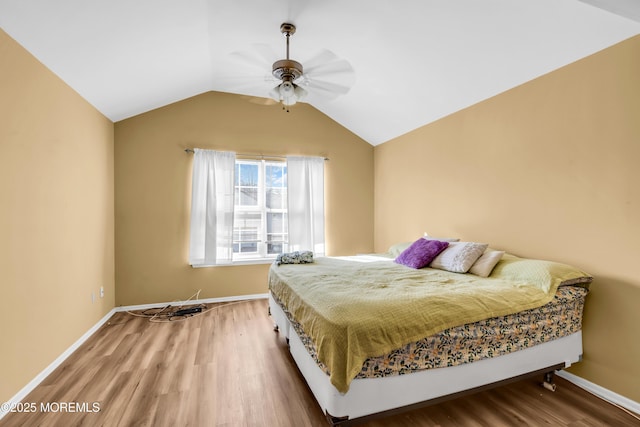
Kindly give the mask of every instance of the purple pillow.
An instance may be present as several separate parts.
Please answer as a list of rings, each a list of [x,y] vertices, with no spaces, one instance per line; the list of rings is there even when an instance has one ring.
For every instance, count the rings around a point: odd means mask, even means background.
[[[429,240],[422,238],[420,238],[413,243],[396,258],[394,262],[416,269],[423,268],[431,263],[438,254],[448,247],[449,243],[437,240]]]

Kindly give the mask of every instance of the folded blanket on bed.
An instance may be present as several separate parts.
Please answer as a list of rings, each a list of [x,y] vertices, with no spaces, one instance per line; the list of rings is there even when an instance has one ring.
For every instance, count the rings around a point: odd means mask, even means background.
[[[295,252],[279,254],[276,259],[275,262],[276,265],[287,264],[293,264],[314,263],[313,252],[309,251],[293,251]]]
[[[488,278],[427,268],[415,270],[389,261],[361,263],[329,258],[320,258],[313,264],[273,267],[269,271],[269,287],[274,296],[281,302],[315,344],[319,358],[329,369],[331,383],[342,393],[347,392],[351,381],[358,373],[366,359],[387,353],[406,344],[452,327],[492,317],[502,316],[541,306],[552,300],[559,285],[570,283],[588,283],[591,279],[585,272],[563,264],[519,258],[506,254]]]

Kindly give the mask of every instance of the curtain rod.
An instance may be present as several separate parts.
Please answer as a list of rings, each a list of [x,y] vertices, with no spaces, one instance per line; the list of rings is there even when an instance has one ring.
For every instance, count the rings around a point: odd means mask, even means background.
[[[269,158],[273,158],[286,159],[287,157],[288,156],[276,155],[268,155],[253,153],[235,153],[240,156],[254,157],[262,159]],[[187,153],[193,154],[195,152],[193,148],[188,148],[184,150]],[[329,158],[325,157],[324,158],[325,161],[331,160]]]

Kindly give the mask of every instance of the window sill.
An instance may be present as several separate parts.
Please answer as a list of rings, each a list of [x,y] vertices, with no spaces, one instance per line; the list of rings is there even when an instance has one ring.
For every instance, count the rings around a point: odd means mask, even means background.
[[[192,268],[198,268],[219,267],[240,266],[247,265],[251,265],[270,264],[274,262],[275,258],[271,259],[262,258],[258,259],[250,259],[234,261],[228,264],[205,264],[191,265]]]

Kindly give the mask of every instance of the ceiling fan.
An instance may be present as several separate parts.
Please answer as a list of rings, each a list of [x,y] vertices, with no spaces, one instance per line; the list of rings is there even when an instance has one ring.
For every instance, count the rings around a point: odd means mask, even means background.
[[[252,77],[249,89],[255,89],[254,92],[263,94],[280,103],[285,111],[289,112],[289,107],[308,99],[333,99],[348,92],[355,81],[353,68],[348,61],[341,59],[331,51],[325,49],[305,61],[305,67],[299,62],[290,58],[290,38],[296,31],[295,25],[288,23],[283,23],[280,28],[281,33],[286,37],[286,52],[285,59],[277,59],[271,65],[271,73],[263,79]],[[238,59],[264,70],[269,62],[277,57],[269,45],[254,45],[254,52],[237,52],[233,55]],[[245,80],[248,75],[241,73],[245,76],[235,75],[237,83],[240,79]]]
[[[290,37],[295,33],[296,28],[293,24],[283,23],[280,28],[281,32],[286,36],[286,59],[277,60],[273,64],[272,69],[272,73],[275,78],[283,81],[271,90],[270,95],[273,99],[281,102],[284,108],[294,105],[298,101],[302,101],[307,95],[307,91],[295,82],[300,80],[303,75],[303,68],[302,64],[289,58],[289,45]]]

